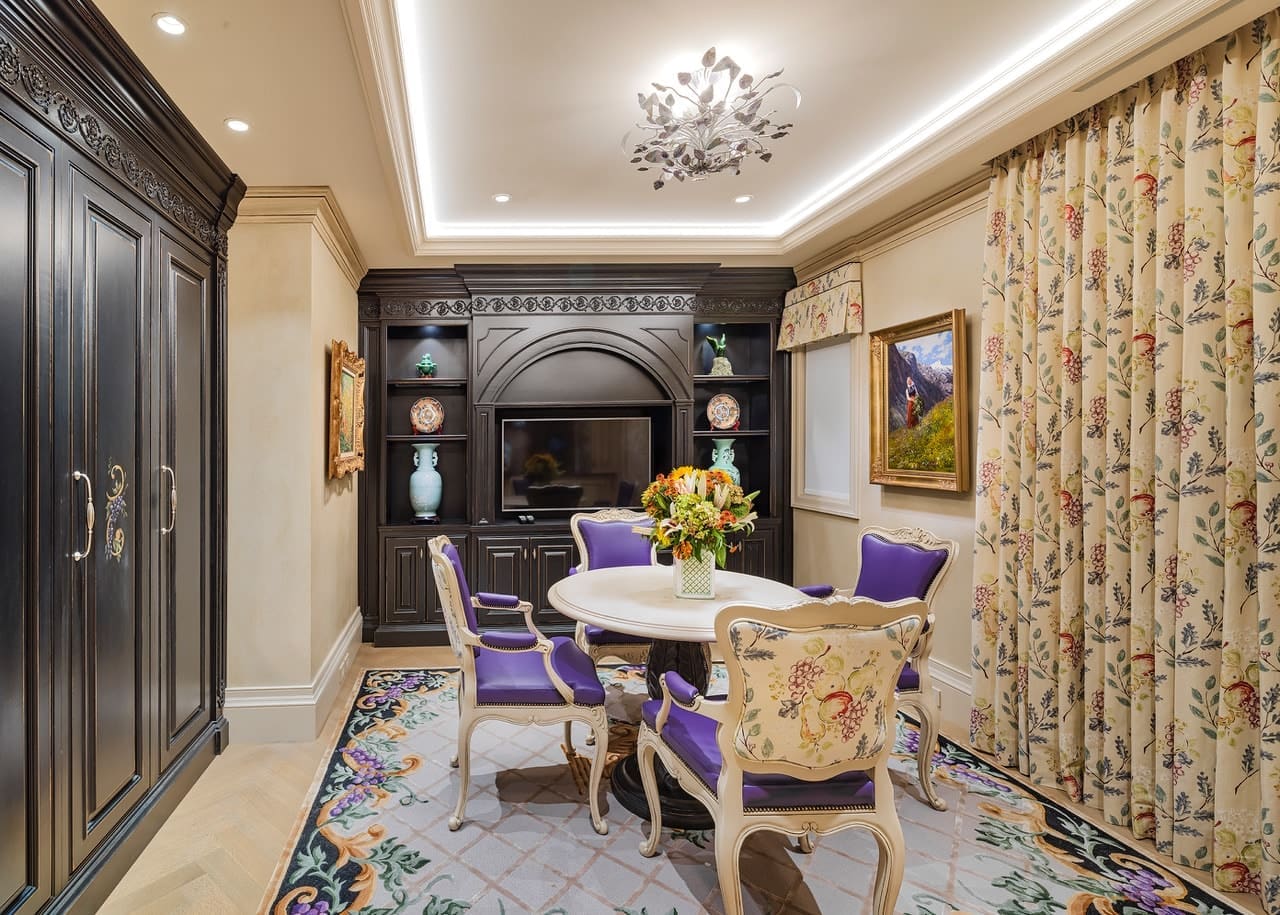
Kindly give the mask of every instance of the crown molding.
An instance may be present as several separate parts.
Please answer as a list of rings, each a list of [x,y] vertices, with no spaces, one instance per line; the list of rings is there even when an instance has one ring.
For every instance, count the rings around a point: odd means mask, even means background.
[[[1081,27],[1067,34],[1055,34],[1011,60],[965,96],[923,119],[776,223],[724,227],[679,225],[638,228],[629,236],[624,226],[600,227],[573,224],[503,228],[430,222],[424,190],[429,172],[416,161],[394,0],[342,0],[366,99],[389,173],[401,193],[410,244],[415,255],[454,258],[487,257],[591,258],[626,257],[723,259],[732,256],[783,257],[856,220],[858,215],[933,185],[944,171],[961,174],[1268,10],[1271,0],[1102,0]]]
[[[400,193],[404,228],[411,248],[415,254],[424,254],[429,242],[426,232],[427,223],[408,112],[408,97],[400,65],[401,47],[393,0],[342,0],[341,6],[375,138],[387,180]]]
[[[265,186],[248,188],[239,209],[239,221],[245,223],[302,223],[311,225],[315,229],[354,289],[358,289],[368,269],[354,236],[342,213],[332,189],[326,186]]]
[[[984,167],[981,171],[937,194],[856,235],[841,241],[796,266],[795,271],[799,286],[849,261],[861,262],[879,255],[912,239],[955,221],[985,207],[991,169]]]

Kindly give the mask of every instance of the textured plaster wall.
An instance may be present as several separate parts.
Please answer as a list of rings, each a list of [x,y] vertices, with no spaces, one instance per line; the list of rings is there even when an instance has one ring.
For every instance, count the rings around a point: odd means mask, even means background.
[[[228,686],[297,685],[311,680],[310,602],[310,479],[308,473],[309,413],[298,406],[308,404],[313,387],[304,347],[310,345],[310,273],[312,228],[306,225],[236,224],[230,235],[228,295]]]
[[[327,477],[328,344],[335,337],[355,346],[358,321],[355,290],[313,227],[305,222],[239,223],[230,235],[228,326],[229,551],[228,556],[228,687],[304,686],[311,683],[357,605],[357,500],[353,476],[331,482]]]
[[[311,556],[312,652],[311,673],[313,677],[357,606],[358,521],[356,475],[350,474],[337,481],[327,479],[329,370],[328,346],[334,338],[342,340],[354,349],[358,344],[357,293],[317,233],[311,232],[311,345],[304,358],[316,391],[308,401],[310,428],[305,462],[310,471],[311,529],[310,538]]]

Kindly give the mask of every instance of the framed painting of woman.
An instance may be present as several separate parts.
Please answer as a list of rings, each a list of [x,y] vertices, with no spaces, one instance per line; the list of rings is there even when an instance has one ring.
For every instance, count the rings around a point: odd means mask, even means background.
[[[969,424],[964,309],[955,310],[873,332],[870,339],[871,369],[871,444],[870,479],[872,483],[962,492],[969,487]]]

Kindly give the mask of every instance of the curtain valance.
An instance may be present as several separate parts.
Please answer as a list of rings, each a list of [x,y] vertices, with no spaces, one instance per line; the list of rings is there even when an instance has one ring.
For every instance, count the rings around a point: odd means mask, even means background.
[[[801,348],[809,344],[838,339],[863,332],[863,310],[861,268],[859,263],[850,262],[842,265],[788,292],[786,296],[778,349],[784,351]]]

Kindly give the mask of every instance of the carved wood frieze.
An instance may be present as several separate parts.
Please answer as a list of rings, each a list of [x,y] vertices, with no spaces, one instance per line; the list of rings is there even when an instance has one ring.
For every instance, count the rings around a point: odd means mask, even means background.
[[[769,298],[718,296],[697,296],[693,310],[695,315],[740,316],[775,316],[781,314],[783,303],[783,298]]]
[[[361,304],[361,317],[468,317],[472,312],[471,300],[464,299],[430,299],[394,297]]]
[[[227,251],[227,235],[159,177],[141,158],[107,130],[99,118],[86,110],[87,106],[56,87],[43,69],[36,64],[24,61],[22,51],[12,42],[0,36],[0,83],[23,91],[31,104],[107,166],[160,208],[163,212],[205,244],[225,255]]]
[[[477,296],[472,299],[473,314],[685,314],[693,312],[694,295],[581,295]]]

